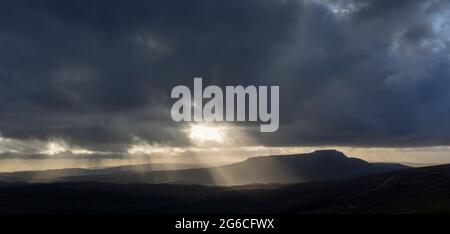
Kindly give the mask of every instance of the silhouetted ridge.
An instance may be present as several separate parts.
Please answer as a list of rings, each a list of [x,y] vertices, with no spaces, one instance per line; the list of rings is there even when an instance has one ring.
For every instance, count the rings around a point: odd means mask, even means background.
[[[339,157],[348,158],[344,153],[336,150],[318,150],[313,152],[309,154],[306,154],[312,156],[316,156],[320,157],[322,156],[331,157]]]
[[[57,180],[68,181],[86,181],[103,182],[126,183],[166,183],[189,184],[216,185],[237,185],[261,183],[293,183],[314,181],[321,180],[333,180],[386,172],[403,169],[408,167],[398,164],[372,164],[360,159],[352,158],[347,157],[344,153],[334,150],[321,150],[310,153],[289,155],[271,156],[254,157],[238,163],[218,167],[162,171],[125,171],[121,170],[101,171],[105,174],[77,175],[59,178]],[[40,176],[42,179],[46,176]]]
[[[344,153],[334,150],[323,150],[305,154],[283,155],[251,158],[243,162],[232,165],[230,169],[235,173],[241,171],[245,171],[245,168],[252,168],[252,171],[256,170],[259,172],[246,176],[255,180],[255,182],[282,182],[287,183],[313,181],[316,180],[330,180],[354,177],[364,175],[389,171],[382,166],[373,165],[361,159],[351,158],[347,157]],[[240,169],[232,168],[235,167]]]

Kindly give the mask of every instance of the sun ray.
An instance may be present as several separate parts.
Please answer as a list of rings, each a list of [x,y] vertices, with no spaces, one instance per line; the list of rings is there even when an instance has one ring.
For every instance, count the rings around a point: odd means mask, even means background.
[[[188,136],[191,141],[195,144],[198,145],[202,145],[211,143],[218,144],[224,144],[225,140],[226,131],[224,127],[202,124],[192,124],[187,131]]]

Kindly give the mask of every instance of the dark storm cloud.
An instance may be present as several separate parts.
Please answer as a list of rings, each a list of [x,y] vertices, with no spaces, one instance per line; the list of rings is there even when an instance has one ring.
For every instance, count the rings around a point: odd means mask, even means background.
[[[21,139],[35,138],[39,139],[60,138],[72,144],[105,151],[120,151],[137,138],[153,143],[175,145],[189,144],[179,124],[172,122],[168,112],[172,102],[168,98],[173,85],[191,84],[193,76],[204,76],[205,82],[221,85],[281,85],[281,129],[275,134],[261,134],[252,129],[247,132],[264,144],[283,145],[332,144],[355,145],[430,145],[450,143],[450,113],[448,41],[449,35],[432,27],[449,6],[445,1],[280,1],[258,0],[236,1],[137,1],[30,1],[2,1],[0,9],[0,133],[5,137]]]

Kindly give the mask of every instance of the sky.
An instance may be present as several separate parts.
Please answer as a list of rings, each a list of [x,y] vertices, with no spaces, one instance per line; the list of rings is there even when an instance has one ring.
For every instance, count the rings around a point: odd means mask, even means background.
[[[39,159],[81,159],[87,162],[127,158],[128,162],[141,162],[142,155],[148,160],[174,155],[187,158],[196,155],[221,154],[215,158],[207,157],[201,161],[226,161],[229,155],[247,156],[300,152],[321,148],[337,148],[368,160],[385,161],[417,161],[450,162],[450,80],[450,2],[443,0],[338,0],[251,0],[239,1],[193,0],[120,1],[116,0],[75,1],[39,0],[7,0],[0,2],[0,153],[3,160],[22,160],[19,165]],[[276,133],[260,133],[257,125],[243,123],[211,124],[175,123],[170,116],[170,92],[175,85],[192,85],[194,77],[203,77],[204,85],[280,85],[280,127]],[[11,161],[0,168],[6,170],[13,167]]]

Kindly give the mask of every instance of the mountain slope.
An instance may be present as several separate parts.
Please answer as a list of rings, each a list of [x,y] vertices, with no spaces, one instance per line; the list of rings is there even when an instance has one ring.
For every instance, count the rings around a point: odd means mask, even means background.
[[[214,185],[239,185],[261,183],[291,183],[306,182],[320,180],[333,180],[345,178],[349,178],[403,169],[408,167],[398,164],[371,164],[360,159],[350,158],[346,157],[343,153],[332,150],[325,150],[307,154],[255,157],[242,162],[224,166],[205,168],[167,171],[129,172],[95,175],[64,177],[62,181],[87,181],[104,182],[127,183],[166,183],[189,184]]]

